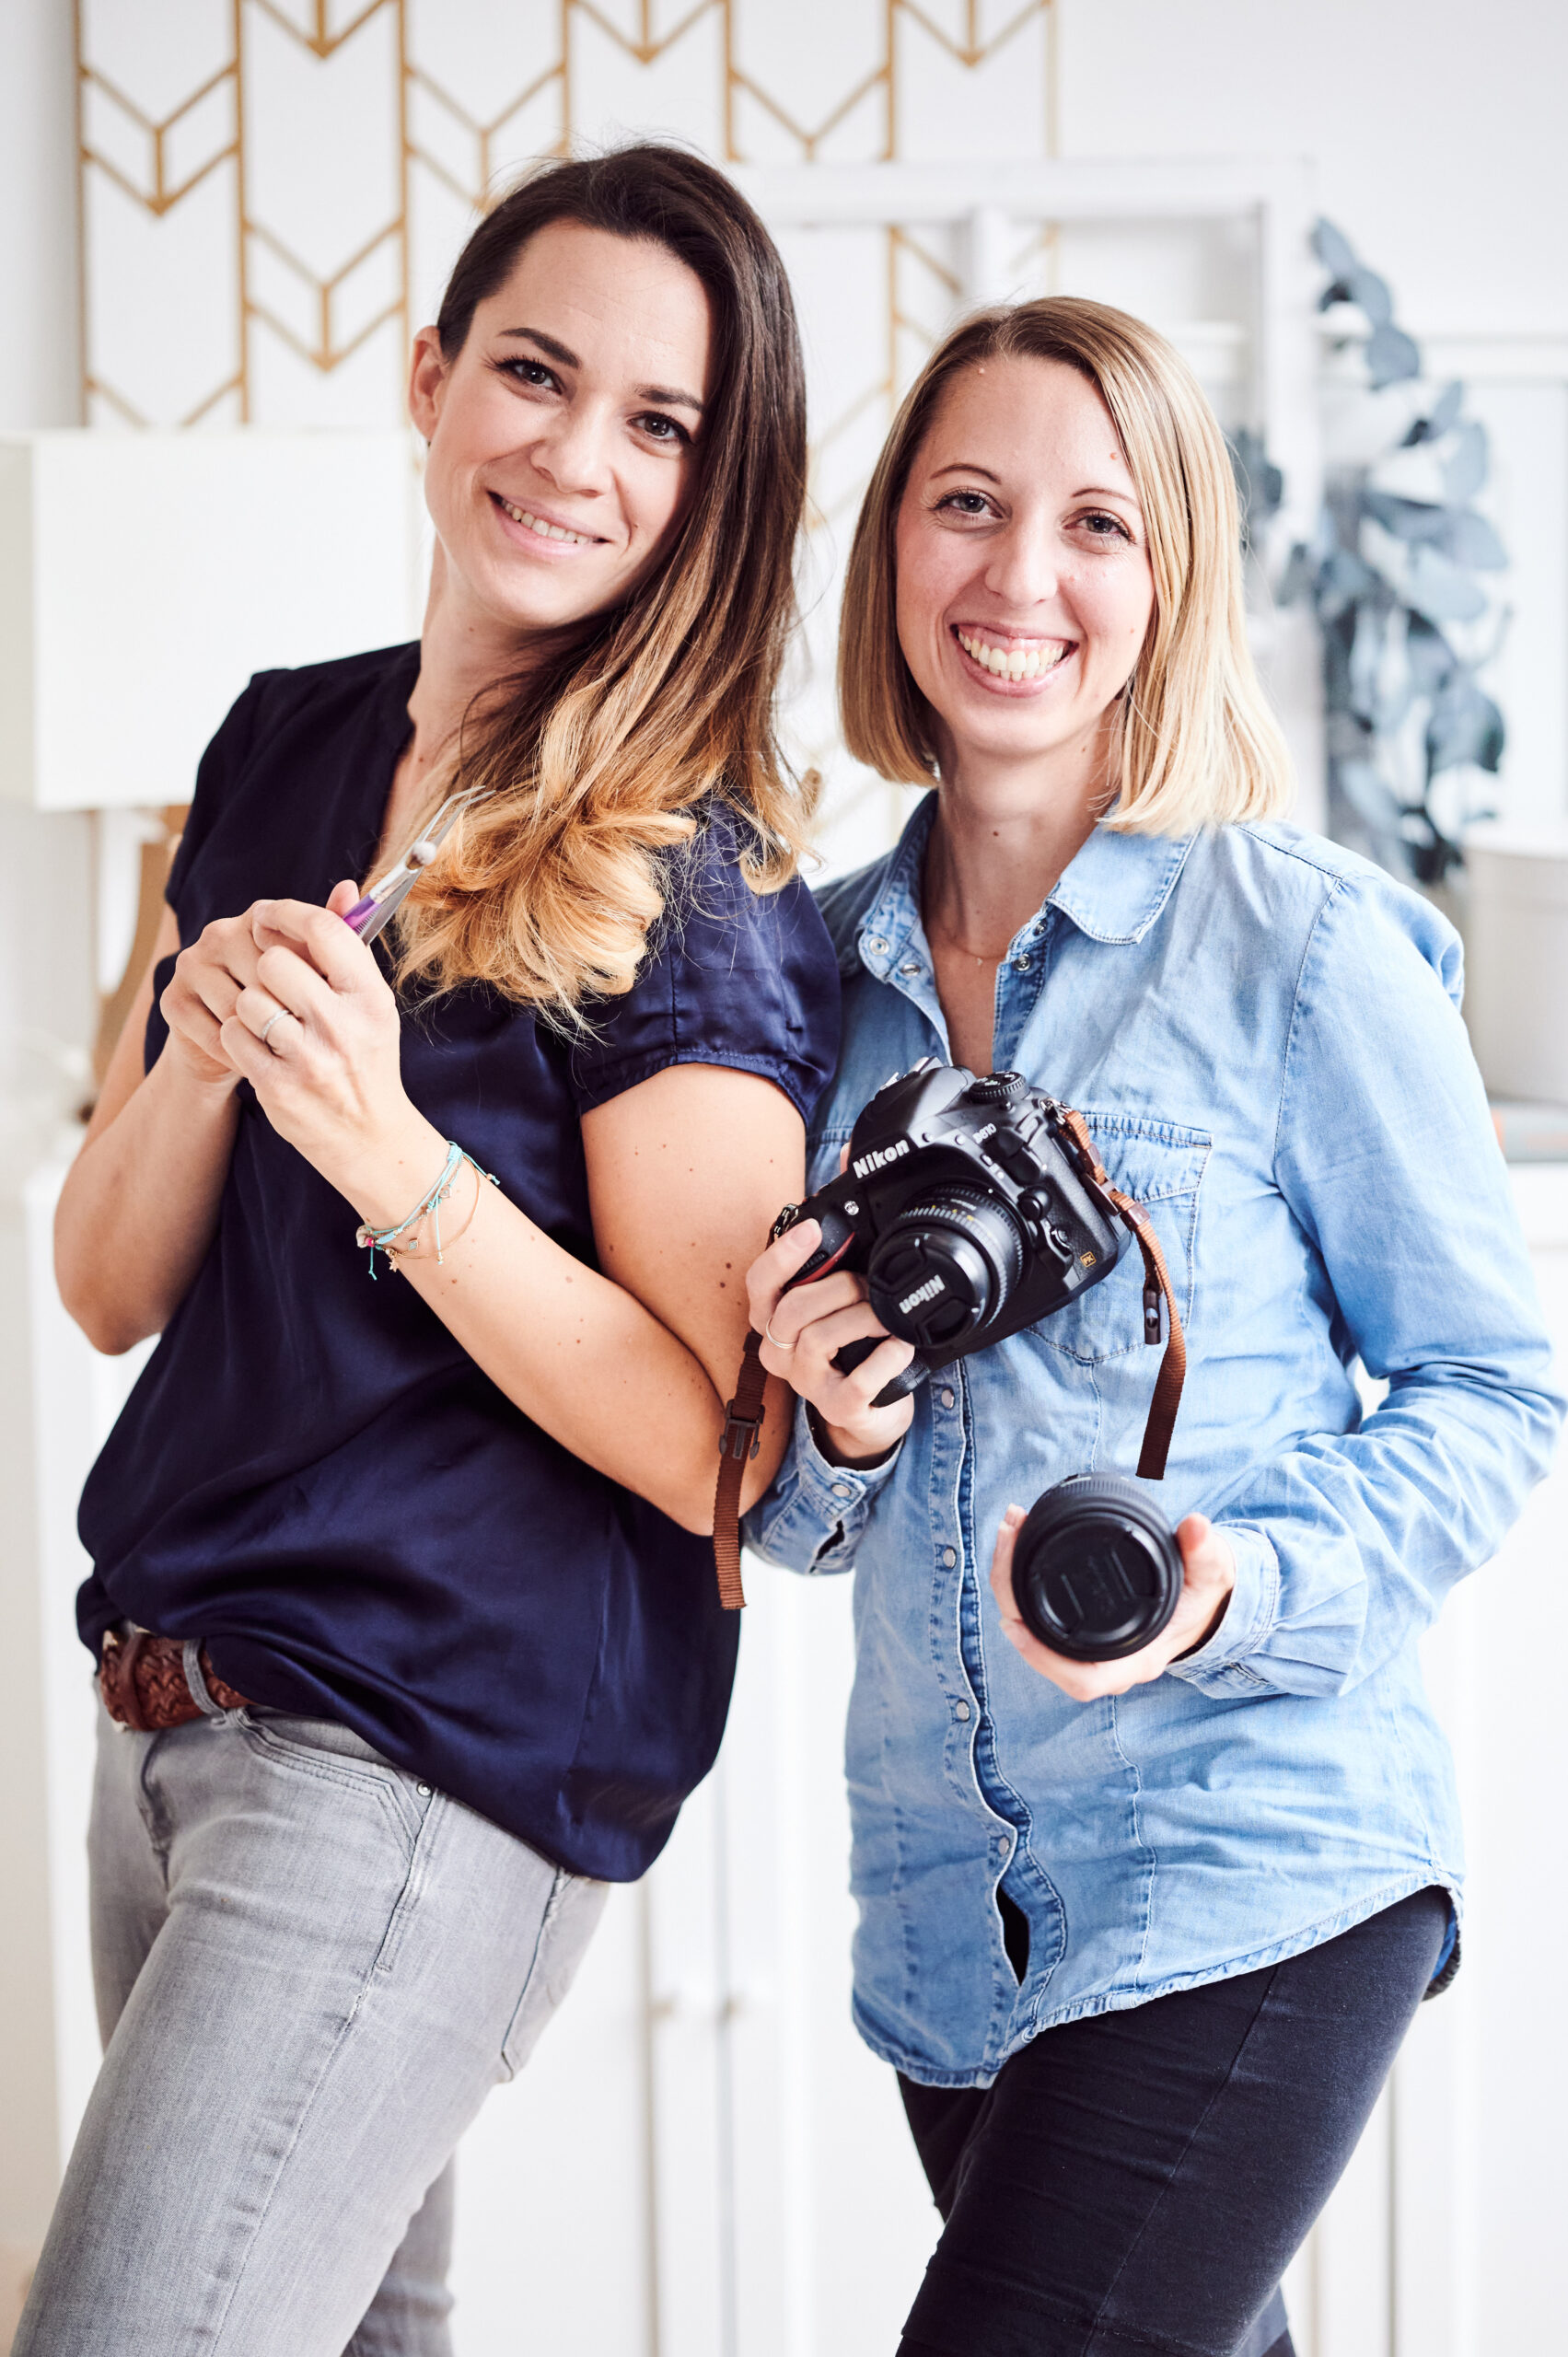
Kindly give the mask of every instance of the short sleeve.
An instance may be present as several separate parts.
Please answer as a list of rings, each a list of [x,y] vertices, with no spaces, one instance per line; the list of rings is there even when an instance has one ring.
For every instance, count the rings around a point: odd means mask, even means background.
[[[270,674],[254,674],[210,741],[199,763],[193,797],[166,885],[165,899],[178,914],[190,867],[222,808],[234,774],[244,761],[254,737],[262,694]]]
[[[573,1046],[570,1076],[579,1112],[587,1112],[672,1064],[705,1063],[753,1073],[776,1084],[808,1121],[838,1061],[840,983],[832,946],[811,894],[797,876],[776,893],[756,894],[742,873],[738,819],[717,805],[672,874],[668,914],[631,991],[618,998],[593,1001],[586,1010],[593,1035]]]

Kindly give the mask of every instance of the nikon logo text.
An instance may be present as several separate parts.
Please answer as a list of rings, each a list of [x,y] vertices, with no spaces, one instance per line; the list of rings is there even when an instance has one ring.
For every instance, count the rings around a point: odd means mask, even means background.
[[[907,1296],[900,1299],[898,1306],[900,1313],[906,1315],[917,1306],[934,1299],[946,1290],[944,1282],[940,1276],[934,1276]]]
[[[862,1179],[874,1171],[907,1155],[910,1150],[908,1139],[902,1139],[888,1148],[877,1150],[854,1161],[852,1166],[854,1175]]]

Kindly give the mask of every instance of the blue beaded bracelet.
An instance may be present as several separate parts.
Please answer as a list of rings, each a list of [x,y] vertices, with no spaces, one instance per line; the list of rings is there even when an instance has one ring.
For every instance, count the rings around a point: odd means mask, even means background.
[[[377,1277],[376,1254],[379,1249],[392,1265],[393,1248],[421,1221],[433,1214],[437,1265],[444,1263],[440,1232],[440,1206],[447,1200],[460,1166],[468,1164],[480,1178],[498,1186],[494,1175],[485,1171],[459,1144],[448,1141],[445,1164],[437,1180],[402,1221],[391,1226],[376,1230],[363,1224],[356,1231],[356,1243],[369,1251],[369,1270],[373,1280]]]

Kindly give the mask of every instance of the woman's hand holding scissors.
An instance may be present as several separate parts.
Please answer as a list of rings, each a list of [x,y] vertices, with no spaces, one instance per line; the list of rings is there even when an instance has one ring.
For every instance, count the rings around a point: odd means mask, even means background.
[[[240,1111],[237,1086],[249,1078],[264,1116],[376,1226],[399,1221],[437,1179],[447,1144],[410,1103],[401,1085],[397,1003],[371,952],[342,920],[357,889],[343,883],[324,909],[273,900],[210,923],[181,951],[174,911],[166,909],[154,956],[110,1064],[57,1226],[57,1263],[63,1297],[98,1348],[113,1354],[162,1329],[185,1295],[215,1234]],[[159,1001],[169,1036],[150,1071],[144,1069],[144,1041],[157,972],[172,958],[173,970]],[[100,1242],[106,1230],[119,1235],[122,1248],[104,1257]],[[464,1218],[460,1204],[446,1233],[454,1237]]]
[[[230,1094],[243,1074],[225,1051],[221,1038],[222,1022],[230,1015],[244,980],[253,971],[256,953],[250,911],[242,914],[208,924],[195,942],[177,955],[173,972],[158,1001],[169,1035],[166,1053],[185,1079],[211,1087],[218,1097]]]
[[[228,981],[205,993],[221,1055],[250,1083],[268,1121],[375,1226],[398,1219],[440,1173],[447,1142],[406,1096],[400,1071],[401,1022],[395,995],[372,952],[342,920],[358,898],[356,886],[337,885],[324,908],[296,900],[259,900],[222,946]]]

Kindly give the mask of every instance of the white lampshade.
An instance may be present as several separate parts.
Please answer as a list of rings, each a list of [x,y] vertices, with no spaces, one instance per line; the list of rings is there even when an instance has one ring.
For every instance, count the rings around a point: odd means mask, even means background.
[[[407,639],[418,631],[417,484],[406,434],[243,430],[226,432],[53,431],[0,436],[0,795],[48,810],[165,805],[189,800],[200,753],[249,678],[257,669],[307,664]]]

